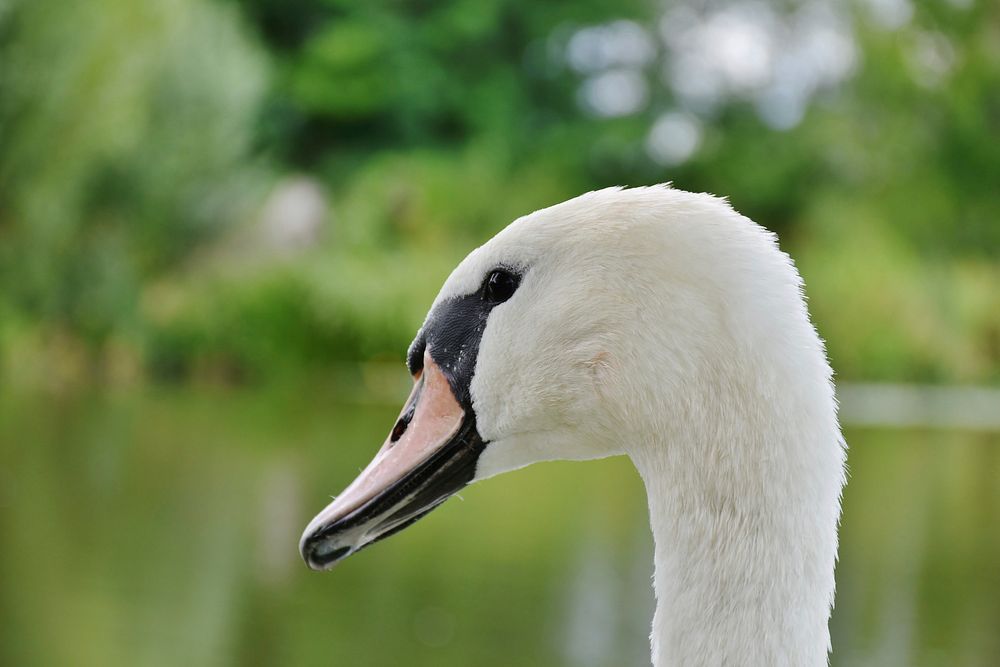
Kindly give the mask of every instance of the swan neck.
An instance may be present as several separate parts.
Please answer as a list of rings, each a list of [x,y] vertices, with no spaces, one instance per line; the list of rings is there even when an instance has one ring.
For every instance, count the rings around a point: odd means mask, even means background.
[[[689,435],[684,447],[668,442],[634,459],[646,485],[655,550],[654,590],[657,602],[651,637],[654,667],[682,665],[827,665],[830,646],[828,620],[833,597],[839,489],[840,447],[834,434],[790,429],[753,429],[745,423],[722,435],[728,443],[714,437]],[[761,455],[756,461],[726,459],[720,452],[751,451]],[[827,479],[817,479],[814,472],[826,465]],[[732,443],[735,437],[744,437],[744,443]]]

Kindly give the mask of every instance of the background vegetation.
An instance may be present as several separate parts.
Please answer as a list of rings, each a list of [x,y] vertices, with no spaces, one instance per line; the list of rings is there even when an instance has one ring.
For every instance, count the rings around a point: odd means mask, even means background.
[[[5,378],[33,385],[55,375],[83,382],[110,378],[263,380],[294,367],[314,369],[371,358],[397,359],[449,265],[517,216],[593,188],[672,181],[679,187],[728,195],[739,210],[777,231],[807,277],[815,316],[842,378],[871,380],[992,381],[1000,368],[1000,309],[996,260],[1000,236],[1000,151],[996,150],[1000,105],[1000,10],[995,3],[880,0],[857,5],[738,2],[694,6],[590,1],[559,6],[503,0],[351,3],[331,0],[145,2],[7,1],[0,16],[0,204],[0,306]],[[320,200],[304,232],[281,227],[309,195]]]
[[[399,664],[642,665],[649,599],[646,527],[639,483],[622,461],[603,468],[551,466],[524,475],[517,495],[496,481],[360,560],[342,575],[314,578],[294,564],[297,533],[316,506],[366,460],[406,392],[402,356],[443,278],[466,253],[518,216],[594,188],[673,181],[679,188],[727,195],[737,209],[778,233],[806,279],[812,313],[841,380],[996,385],[1000,372],[1000,4],[987,0],[718,0],[714,2],[462,0],[0,0],[0,603],[0,662],[7,664]],[[1000,663],[998,443],[995,434],[854,431],[835,631],[836,664],[989,665]],[[587,598],[589,580],[614,582]]]

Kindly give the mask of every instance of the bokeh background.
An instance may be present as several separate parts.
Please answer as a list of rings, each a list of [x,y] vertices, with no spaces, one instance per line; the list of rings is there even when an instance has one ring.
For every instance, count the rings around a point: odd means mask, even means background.
[[[838,374],[852,477],[845,494],[837,607],[833,617],[834,665],[1000,665],[1000,4],[991,0],[713,0],[584,0],[556,3],[504,0],[0,0],[0,665],[228,665],[625,666],[646,664],[652,550],[641,483],[626,460],[545,464],[470,488],[417,526],[322,575],[306,571],[295,550],[305,522],[364,465],[382,440],[409,388],[402,355],[442,280],[463,255],[520,215],[597,187],[673,181],[680,188],[728,195],[737,208],[778,233],[806,279],[812,312]]]

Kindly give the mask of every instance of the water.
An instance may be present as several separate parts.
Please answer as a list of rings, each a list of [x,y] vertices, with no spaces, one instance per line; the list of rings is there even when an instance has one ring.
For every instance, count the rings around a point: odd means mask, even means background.
[[[626,460],[543,464],[469,488],[418,525],[323,574],[309,572],[297,558],[297,538],[310,517],[366,463],[393,422],[398,405],[337,402],[334,392],[319,386],[262,392],[142,391],[133,395],[3,398],[0,408],[0,664],[32,666],[225,665],[596,666],[646,665],[652,549],[641,482]],[[1000,436],[966,431],[849,430],[851,479],[845,498],[834,632],[834,665],[1000,665]]]

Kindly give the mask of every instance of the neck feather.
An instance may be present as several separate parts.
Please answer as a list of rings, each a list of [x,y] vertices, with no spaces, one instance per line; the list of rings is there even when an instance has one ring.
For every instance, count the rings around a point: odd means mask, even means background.
[[[674,665],[826,665],[830,648],[828,621],[833,599],[840,489],[843,483],[843,451],[830,384],[823,378],[810,386],[785,385],[773,390],[742,391],[738,401],[732,396],[705,397],[685,426],[665,433],[663,442],[649,443],[631,454],[646,485],[655,547],[654,591],[658,602],[651,635],[655,667]]]

